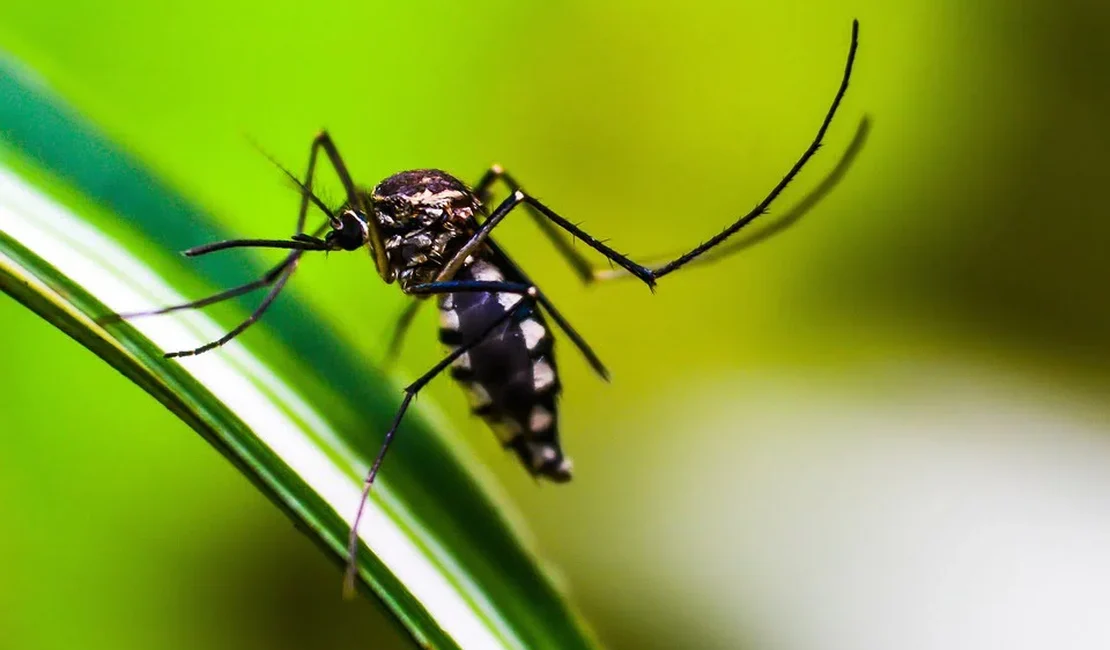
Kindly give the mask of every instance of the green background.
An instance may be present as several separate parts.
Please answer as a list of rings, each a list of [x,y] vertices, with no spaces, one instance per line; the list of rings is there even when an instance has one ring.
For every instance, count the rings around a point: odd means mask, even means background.
[[[110,136],[239,234],[271,237],[289,234],[297,197],[248,140],[300,171],[313,133],[327,126],[356,174],[367,185],[399,169],[436,166],[471,180],[499,161],[551,207],[641,259],[696,244],[749,208],[777,181],[808,142],[837,86],[852,17],[862,22],[858,70],[826,146],[777,207],[782,212],[829,170],[865,112],[875,120],[869,143],[842,185],[798,227],[742,257],[669,276],[654,295],[631,282],[583,289],[527,221],[507,224],[499,238],[593,344],[614,375],[610,386],[597,381],[564,341],[562,429],[578,473],[569,486],[536,485],[467,413],[463,395],[447,380],[434,383],[429,394],[501,481],[605,642],[614,647],[669,647],[695,639],[702,648],[760,644],[766,624],[739,606],[730,628],[697,603],[714,600],[713,581],[688,568],[678,580],[665,568],[670,558],[739,516],[715,506],[688,512],[672,491],[705,495],[715,504],[745,485],[699,470],[727,432],[739,455],[761,421],[746,408],[808,410],[805,396],[817,393],[855,408],[890,408],[891,373],[913,389],[984,374],[1031,388],[1036,398],[1073,400],[1103,423],[1110,340],[1110,246],[1103,196],[1110,178],[1110,87],[1106,83],[1110,10],[1095,2],[711,3],[195,2],[176,7],[112,2],[8,3],[0,10],[0,46],[38,73]],[[338,571],[234,470],[173,416],[70,340],[7,299],[0,299],[0,511],[5,513],[0,545],[0,647],[386,647],[397,632],[368,604],[340,602]],[[305,264],[291,285],[372,363],[378,359],[402,298],[361,255],[334,255]],[[396,371],[407,379],[436,361],[434,314],[422,313]],[[75,547],[58,531],[59,520],[83,521],[86,542]],[[753,401],[770,383],[775,397]]]

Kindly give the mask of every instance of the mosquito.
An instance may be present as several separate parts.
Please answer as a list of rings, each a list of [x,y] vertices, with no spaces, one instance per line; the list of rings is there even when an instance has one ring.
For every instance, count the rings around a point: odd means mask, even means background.
[[[439,309],[439,339],[451,352],[405,388],[403,398],[365,479],[360,502],[350,529],[345,589],[350,594],[357,571],[358,527],[371,487],[409,406],[423,387],[445,370],[466,389],[472,408],[533,476],[559,483],[571,480],[572,464],[559,443],[557,402],[560,387],[551,322],[566,335],[600,377],[607,381],[610,375],[597,355],[546,295],[491,237],[491,232],[519,207],[523,207],[583,281],[589,282],[623,276],[636,278],[653,290],[658,280],[685,266],[734,252],[747,245],[716,248],[763,214],[820,147],[848,86],[858,45],[858,21],[853,21],[847,60],[840,85],[814,139],[786,174],[754,208],[705,242],[663,264],[641,265],[584,231],[527,192],[503,167],[493,165],[472,188],[448,173],[434,169],[404,171],[388,177],[369,190],[356,185],[331,136],[324,130],[313,139],[304,181],[282,168],[302,193],[295,234],[288,239],[236,239],[207,244],[183,251],[190,258],[234,248],[270,248],[291,250],[284,259],[258,279],[196,301],[145,312],[114,315],[112,321],[203,307],[268,287],[265,297],[248,317],[222,337],[194,349],[166,353],[166,358],[195,356],[223,345],[257,322],[283,290],[305,253],[368,250],[380,278],[413,298],[400,319],[389,348],[395,351],[421,301],[435,295]],[[330,208],[312,191],[319,153],[323,152],[343,186],[346,201],[337,209]],[[597,270],[571,243],[575,239],[605,257],[615,267]],[[490,212],[485,208],[493,188],[500,181],[511,193]],[[305,229],[310,203],[327,219],[311,233]]]

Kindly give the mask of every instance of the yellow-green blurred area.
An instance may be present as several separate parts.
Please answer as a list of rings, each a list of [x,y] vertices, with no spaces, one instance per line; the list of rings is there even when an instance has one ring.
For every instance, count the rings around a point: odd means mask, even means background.
[[[857,73],[821,152],[771,211],[782,214],[830,171],[865,113],[874,119],[870,140],[840,186],[797,226],[742,256],[668,276],[654,295],[634,281],[584,288],[526,218],[507,222],[498,237],[609,364],[614,380],[601,383],[564,340],[561,429],[577,475],[569,486],[537,485],[468,412],[462,392],[444,377],[420,401],[438,407],[498,478],[606,645],[616,648],[1102,648],[1110,646],[1110,406],[1106,398],[1110,366],[1110,224],[1104,196],[1110,181],[1110,5],[1098,2],[399,2],[140,2],[7,3],[0,10],[0,43],[117,141],[243,236],[286,237],[292,229],[298,197],[250,140],[299,173],[316,130],[328,127],[357,178],[368,185],[397,170],[437,166],[472,181],[496,161],[567,218],[640,260],[691,247],[748,210],[778,181],[812,138],[842,72],[852,17],[862,23]],[[339,600],[340,572],[231,466],[163,407],[62,334],[6,298],[0,300],[0,559],[0,648],[380,648],[406,645],[375,606]],[[291,285],[372,363],[379,361],[403,297],[378,280],[366,256],[334,254],[305,262]],[[440,358],[432,308],[419,316],[395,373],[403,382]],[[342,195],[330,177],[320,190],[331,203]],[[238,311],[213,311],[230,325]],[[264,324],[244,336],[265,339]]]

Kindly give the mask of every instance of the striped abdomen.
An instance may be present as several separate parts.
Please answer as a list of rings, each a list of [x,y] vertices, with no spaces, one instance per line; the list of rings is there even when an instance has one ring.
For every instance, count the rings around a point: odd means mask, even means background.
[[[563,455],[558,439],[557,398],[560,388],[553,351],[553,341],[542,314],[530,302],[514,307],[523,298],[517,294],[460,292],[441,296],[439,300],[441,324],[440,335],[442,342],[454,348],[477,337],[508,309],[515,309],[515,316],[496,328],[474,347],[457,359],[450,372],[469,394],[473,411],[488,423],[506,447],[515,451],[530,472],[560,482],[570,479],[571,462]],[[455,276],[455,280],[501,281],[518,281],[490,261],[479,259],[460,270]]]

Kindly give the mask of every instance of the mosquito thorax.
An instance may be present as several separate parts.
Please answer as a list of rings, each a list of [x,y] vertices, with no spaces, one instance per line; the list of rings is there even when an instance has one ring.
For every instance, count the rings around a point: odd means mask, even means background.
[[[464,183],[443,171],[435,170],[415,170],[398,173],[385,179],[374,188],[370,197],[371,211],[381,234],[386,256],[402,288],[433,280],[440,269],[463,244],[475,228],[475,216],[482,210],[480,201]]]

